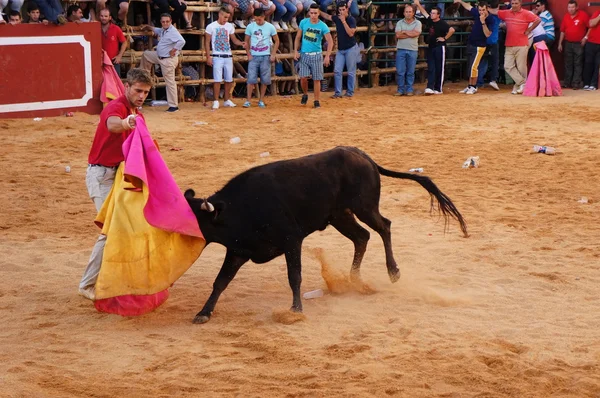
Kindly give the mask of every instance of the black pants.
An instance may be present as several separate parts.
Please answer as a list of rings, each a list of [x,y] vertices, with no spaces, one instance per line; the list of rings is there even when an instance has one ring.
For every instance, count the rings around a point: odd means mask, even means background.
[[[565,41],[564,54],[565,71],[564,86],[576,88],[581,88],[582,84],[582,75],[584,51],[583,48],[579,42],[569,42]]]
[[[592,86],[598,89],[598,77],[600,65],[600,44],[591,43],[587,42],[585,46],[584,53],[585,51],[585,59],[583,75],[583,80],[584,86]]]
[[[438,46],[433,48],[428,48],[427,53],[428,78],[427,87],[435,91],[442,92],[443,84],[444,80],[445,62],[446,46]]]
[[[178,0],[153,0],[153,2],[158,8],[159,13],[158,18],[160,23],[160,14],[166,13],[171,15],[172,19],[172,23],[178,24],[184,12],[187,8],[185,4],[180,4]],[[170,12],[169,7],[170,5],[174,9],[173,12]],[[156,26],[161,26],[159,22]]]

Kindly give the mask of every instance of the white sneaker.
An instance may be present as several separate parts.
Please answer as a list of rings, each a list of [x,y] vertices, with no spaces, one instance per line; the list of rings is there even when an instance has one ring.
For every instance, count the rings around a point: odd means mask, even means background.
[[[95,287],[93,286],[88,286],[90,287],[83,288],[79,288],[79,295],[87,299],[94,301],[95,299]]]
[[[466,87],[466,88],[460,91],[459,92],[459,93],[464,94],[465,94],[469,91],[470,87]]]
[[[589,85],[585,85],[583,88],[584,91],[588,91],[590,87]]]
[[[219,101],[213,101],[212,109],[214,110],[219,109]]]
[[[435,95],[439,95],[443,94],[443,91],[441,91],[433,90],[433,94]]]
[[[280,30],[282,29],[278,21],[273,21],[272,24],[274,26],[276,30]]]
[[[489,86],[493,88],[493,89],[497,91],[499,90],[499,86],[498,85],[495,81],[491,81],[489,84]]]
[[[246,27],[246,25],[245,25],[243,20],[237,20],[233,22],[235,23],[234,24],[243,29],[247,28]]]
[[[299,29],[299,27],[297,23],[296,17],[295,17],[291,20],[290,24],[293,29]]]
[[[593,86],[589,86],[588,92],[589,91],[596,91],[597,89],[597,88]]]
[[[467,95],[472,95],[476,93],[477,92],[477,88],[472,86],[473,87],[468,87],[467,91],[466,92]]]
[[[236,107],[236,104],[231,101],[232,100],[228,100],[224,102],[224,107]]]
[[[425,95],[431,95],[435,94],[434,90],[430,89],[431,88],[426,88],[424,92]]]
[[[285,21],[281,21],[281,24],[280,22],[282,30],[286,30],[286,32],[289,28],[286,23]]]
[[[518,86],[515,84],[513,87],[513,91],[512,89],[511,94],[515,95],[518,94]]]
[[[517,90],[517,94],[522,94],[524,90],[525,86],[525,84],[521,84]]]

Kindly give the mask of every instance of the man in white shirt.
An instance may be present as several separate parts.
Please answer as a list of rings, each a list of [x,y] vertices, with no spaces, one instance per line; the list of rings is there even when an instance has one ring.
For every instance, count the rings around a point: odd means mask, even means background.
[[[185,44],[185,41],[179,32],[172,24],[171,14],[165,13],[161,15],[160,21],[162,28],[156,28],[146,25],[142,26],[142,30],[149,31],[153,31],[155,36],[159,36],[159,42],[155,51],[144,51],[139,68],[150,71],[154,64],[160,64],[162,74],[166,84],[167,100],[169,107],[166,112],[172,113],[179,111],[178,104],[177,87],[175,79],[175,71],[179,61],[178,55]]]
[[[230,44],[230,40],[237,45],[246,48],[246,44],[235,37],[235,29],[233,24],[228,22],[230,15],[229,9],[225,7],[221,7],[218,16],[218,20],[208,25],[205,31],[205,46],[206,50],[207,64],[213,68],[213,91],[215,94],[212,109],[215,110],[219,108],[218,94],[220,91],[222,81],[225,81],[224,107],[233,107],[237,106],[230,100],[231,88],[233,81],[233,57]]]

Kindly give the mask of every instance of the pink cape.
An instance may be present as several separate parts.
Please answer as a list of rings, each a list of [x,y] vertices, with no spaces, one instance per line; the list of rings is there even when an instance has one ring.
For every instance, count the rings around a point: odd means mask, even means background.
[[[125,179],[132,183],[137,189],[148,189],[148,198],[143,210],[144,217],[151,226],[165,231],[177,233],[204,239],[195,216],[172,176],[157,147],[153,141],[142,117],[136,117],[136,128],[129,136],[122,147],[125,160],[125,166],[124,171]],[[169,296],[167,288],[154,294],[142,295],[123,295],[106,298],[98,299],[93,303],[98,311],[128,316],[142,315],[153,310],[162,304]]]
[[[113,100],[124,94],[125,90],[124,86],[113,65],[112,62],[105,51],[103,49],[103,68],[102,66],[103,80],[100,95],[100,100],[105,104],[112,100]]]
[[[558,96],[562,96],[562,90],[553,65],[546,43],[542,41],[535,44],[536,51],[532,67],[527,79],[523,95],[533,97]]]

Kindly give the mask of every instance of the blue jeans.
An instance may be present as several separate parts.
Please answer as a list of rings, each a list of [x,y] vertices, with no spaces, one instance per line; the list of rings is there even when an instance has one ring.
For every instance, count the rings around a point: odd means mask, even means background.
[[[396,55],[396,80],[398,88],[397,89],[398,93],[406,93],[413,92],[413,87],[415,76],[415,71],[418,53],[418,51],[402,49],[398,49]]]
[[[297,11],[296,7],[290,0],[286,0],[284,5],[279,2],[279,1],[275,0],[272,2],[276,5],[276,10],[274,14],[273,21],[278,22],[282,20],[285,22],[289,22]]]
[[[350,14],[355,18],[359,16],[360,12],[358,6],[358,0],[353,0],[350,7]],[[332,3],[333,5],[333,0],[321,0],[320,3],[320,10],[327,13],[327,9]]]
[[[499,47],[497,43],[493,44],[489,44],[487,47],[486,54],[482,59],[479,65],[478,74],[477,87],[482,87],[484,84],[484,77],[488,69],[488,63],[491,63],[490,81],[497,82],[499,71]]]
[[[32,2],[38,6],[41,12],[45,17],[48,21],[56,24],[58,15],[63,14],[64,12],[60,3],[58,0],[32,0]]]
[[[346,66],[347,72],[347,85],[346,96],[352,96],[355,88],[355,78],[359,53],[358,45],[355,44],[352,48],[344,50],[338,50],[335,57],[334,70],[335,94],[341,96],[344,65]]]

